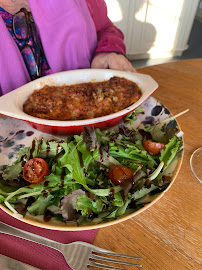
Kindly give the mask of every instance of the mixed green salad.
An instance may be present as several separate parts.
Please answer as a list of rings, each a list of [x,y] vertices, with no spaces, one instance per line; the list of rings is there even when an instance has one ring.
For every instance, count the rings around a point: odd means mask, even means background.
[[[145,111],[140,107],[125,118],[124,123],[112,130],[103,131],[89,127],[85,127],[81,135],[68,136],[66,140],[56,140],[34,139],[31,146],[22,148],[19,152],[18,159],[4,170],[0,177],[0,203],[8,208],[16,215],[23,215],[42,216],[45,221],[56,219],[65,222],[75,222],[78,226],[87,222],[99,223],[115,219],[127,213],[135,212],[149,202],[148,198],[166,189],[172,179],[165,172],[176,156],[182,149],[182,139],[177,128],[175,120],[170,118],[157,125],[147,125],[137,129],[132,127],[132,123],[136,120],[138,114]]]

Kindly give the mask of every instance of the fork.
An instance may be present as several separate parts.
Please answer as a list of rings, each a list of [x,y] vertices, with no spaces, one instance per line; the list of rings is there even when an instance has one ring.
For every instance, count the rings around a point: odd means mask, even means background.
[[[21,230],[6,224],[0,221],[0,233],[3,233],[14,236],[40,244],[49,247],[53,248],[62,253],[68,265],[74,270],[80,270],[89,269],[88,265],[96,268],[109,269],[126,270],[126,268],[120,268],[120,267],[103,264],[103,262],[108,262],[116,264],[128,265],[132,266],[141,267],[141,265],[136,263],[120,259],[113,258],[113,257],[118,257],[131,258],[137,260],[141,260],[142,258],[136,256],[118,253],[101,248],[88,243],[79,241],[73,242],[69,244],[63,244],[49,239],[44,237]],[[103,256],[103,255],[107,255],[112,257],[112,258]],[[98,262],[94,261],[97,260]]]

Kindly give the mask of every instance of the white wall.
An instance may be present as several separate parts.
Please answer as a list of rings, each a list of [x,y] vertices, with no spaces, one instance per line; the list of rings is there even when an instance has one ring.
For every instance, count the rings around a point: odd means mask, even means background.
[[[200,0],[105,0],[108,7],[108,15],[115,25],[122,30],[125,36],[125,40],[127,51],[127,55],[131,60],[136,59],[161,58],[167,58],[175,56],[180,56],[188,46],[187,44],[188,40],[196,13]]]

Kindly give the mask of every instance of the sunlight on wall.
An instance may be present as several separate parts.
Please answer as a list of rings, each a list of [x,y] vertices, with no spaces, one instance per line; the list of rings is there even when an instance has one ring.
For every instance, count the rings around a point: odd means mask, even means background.
[[[154,43],[155,47],[156,47],[162,50],[169,51],[173,49],[175,43],[176,37],[177,32],[180,21],[180,17],[182,10],[184,0],[169,0],[169,5],[165,2],[167,1],[154,0],[149,1],[149,5],[147,13],[146,22],[152,23],[156,30],[156,38]],[[152,52],[152,48],[151,51],[149,52]]]
[[[178,56],[180,56],[187,47],[188,39],[196,12],[200,0],[119,0],[105,0],[108,10],[108,16],[115,25],[123,31],[125,38],[125,42],[128,56],[131,55],[131,59],[155,58]]]
[[[142,7],[138,12],[134,14],[134,18],[139,21],[147,23],[153,25],[156,31],[156,35],[154,40],[153,45],[148,52],[153,57],[160,57],[164,56],[166,57],[170,57],[170,52],[173,48],[175,43],[178,26],[180,22],[180,16],[182,9],[184,0],[169,0],[169,5],[167,1],[157,0],[150,0],[149,3],[145,2]],[[148,35],[151,33],[147,32],[147,38],[149,39]],[[161,51],[165,51],[161,53]]]
[[[119,2],[116,0],[105,0],[108,10],[108,16],[112,22],[118,22],[124,19],[123,18],[122,10],[121,10]]]
[[[143,3],[142,7],[136,12],[135,11],[134,18],[138,21],[144,23],[145,21],[146,14],[147,10],[147,3]]]

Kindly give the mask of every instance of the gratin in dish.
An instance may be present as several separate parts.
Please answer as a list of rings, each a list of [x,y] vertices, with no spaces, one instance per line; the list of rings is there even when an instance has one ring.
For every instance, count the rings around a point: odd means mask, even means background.
[[[97,82],[91,82],[73,85],[55,86],[51,86],[45,85],[42,89],[34,91],[25,102],[23,106],[23,111],[32,116],[44,119],[65,121],[68,120],[79,120],[90,119],[107,115],[123,110],[140,99],[141,95],[141,90],[137,84],[127,79],[114,76],[107,81]]]

